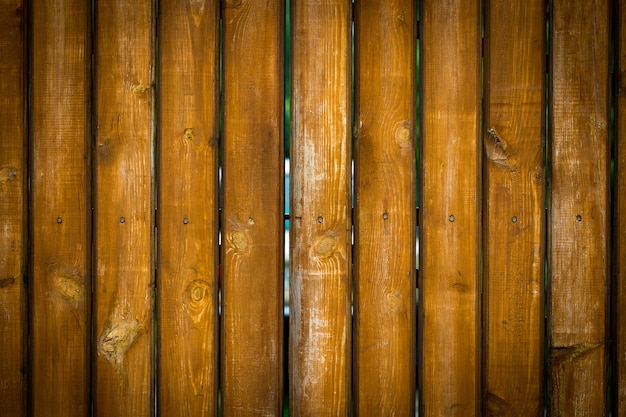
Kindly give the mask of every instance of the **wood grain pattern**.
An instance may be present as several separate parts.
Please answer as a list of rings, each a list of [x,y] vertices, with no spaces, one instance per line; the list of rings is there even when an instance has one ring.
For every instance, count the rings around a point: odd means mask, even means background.
[[[420,217],[419,332],[420,362],[418,367],[420,391],[420,416],[480,416],[480,339],[479,335],[480,275],[480,201],[481,55],[481,34],[480,1],[453,0],[444,2],[423,0],[421,4],[420,22],[421,76],[421,174]]]
[[[607,300],[609,265],[609,208],[608,204],[609,168],[609,85],[609,1],[573,2],[562,0],[552,2],[550,89],[550,134],[551,140],[550,153],[551,175],[550,179],[549,250],[550,277],[549,356],[549,378],[550,410],[552,416],[607,416],[606,402],[607,384]]]
[[[228,416],[276,416],[283,414],[283,262],[284,218],[283,187],[284,167],[283,138],[284,116],[283,58],[284,2],[267,0],[250,1],[227,1],[223,10],[223,77],[224,86],[223,209],[222,213],[223,311],[221,362],[223,413]]]
[[[154,266],[154,223],[153,158],[154,90],[155,6],[152,0],[112,0],[95,2],[95,144],[94,157],[95,173],[94,312],[94,414],[100,416],[150,416],[154,407],[153,378],[154,344],[153,330]]]
[[[354,285],[354,411],[356,416],[385,415],[415,415],[415,296],[415,235],[416,225],[415,148],[416,6],[413,0],[372,0],[355,2],[355,214]]]
[[[201,4],[182,0],[169,0],[159,2],[159,141],[158,145],[159,171],[157,223],[158,227],[157,300],[158,321],[158,411],[163,415],[213,416],[217,414],[218,399],[218,213],[219,45],[219,1],[213,0]]]
[[[483,407],[485,416],[543,416],[542,392],[543,370],[544,293],[545,159],[544,135],[545,105],[545,0],[517,2],[491,0],[486,3],[485,42],[485,81],[484,168],[483,325]]]
[[[351,0],[298,0],[291,2],[291,55],[292,59],[291,130],[292,134],[291,157],[290,300],[290,412],[295,416],[348,416],[350,408],[351,368],[351,198],[351,128]]]
[[[31,8],[32,24],[37,28],[32,30],[30,131],[32,148],[30,169],[31,177],[31,301],[30,318],[31,414],[41,416],[86,416],[90,410],[91,270],[91,6],[83,1],[71,0],[34,1]]]
[[[1,0],[0,5],[0,76],[0,309],[0,334],[2,338],[2,353],[0,357],[0,411],[8,417],[27,416],[27,331],[28,325],[26,288],[28,219],[27,174],[26,81],[26,0]]]
[[[617,26],[613,32],[617,34],[615,63],[616,97],[615,130],[616,134],[615,175],[614,201],[615,207],[613,222],[614,251],[613,298],[614,303],[612,312],[613,326],[613,344],[614,348],[613,355],[614,363],[612,369],[614,373],[614,407],[613,415],[617,417],[626,417],[626,219],[623,218],[626,214],[626,8],[622,2],[617,2],[616,17]]]

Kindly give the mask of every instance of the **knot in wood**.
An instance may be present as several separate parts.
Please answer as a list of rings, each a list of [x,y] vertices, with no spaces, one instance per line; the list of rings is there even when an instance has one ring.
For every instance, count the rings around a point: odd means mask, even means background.
[[[313,256],[319,258],[327,258],[332,256],[338,243],[338,238],[335,233],[329,231],[322,236],[316,239],[313,245]]]

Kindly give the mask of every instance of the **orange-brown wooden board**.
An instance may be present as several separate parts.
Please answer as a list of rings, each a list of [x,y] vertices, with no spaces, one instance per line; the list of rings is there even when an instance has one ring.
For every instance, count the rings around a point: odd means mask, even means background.
[[[420,214],[419,335],[419,363],[418,368],[420,416],[476,416],[480,414],[480,342],[479,321],[480,291],[479,287],[481,204],[480,198],[481,122],[481,2],[476,0],[437,1],[422,0],[420,18],[421,123]]]
[[[552,416],[606,416],[607,372],[607,326],[609,258],[609,127],[609,2],[573,2],[566,0],[551,1],[550,42],[550,161],[549,266],[550,297],[549,302],[549,408]]]
[[[626,417],[626,219],[623,218],[626,214],[626,8],[622,2],[617,2],[616,17],[617,26],[614,31],[617,35],[616,41],[617,51],[615,58],[616,102],[615,118],[616,122],[615,186],[613,195],[615,199],[615,214],[613,220],[614,253],[613,297],[614,307],[611,316],[613,321],[614,363],[612,368],[614,373],[614,417]]]
[[[545,223],[545,138],[544,134],[545,106],[545,0],[532,0],[517,2],[492,0],[486,2],[485,47],[484,183],[483,310],[483,407],[485,416],[515,415],[532,416],[543,415],[542,392],[543,370],[544,277]]]
[[[225,1],[223,5],[223,154],[222,158],[223,180],[222,241],[223,304],[221,366],[221,384],[224,415],[233,416],[265,415],[270,416],[283,415],[283,265],[284,215],[283,192],[284,160],[283,147],[284,109],[284,1]]]
[[[27,416],[27,355],[27,299],[25,281],[27,270],[27,179],[26,78],[26,0],[1,0],[0,5],[0,84],[0,333],[2,337],[2,353],[0,357],[0,411],[8,417]]]
[[[355,164],[354,332],[354,413],[359,416],[382,415],[415,415],[415,334],[416,314],[415,265],[416,195],[415,133],[416,115],[416,6],[413,0],[393,1],[371,0],[355,2],[355,127],[354,132]]]
[[[158,412],[163,415],[215,416],[218,408],[218,214],[218,123],[219,1],[212,0],[202,4],[177,0],[159,2],[159,79],[158,208],[157,213],[158,235],[157,291],[158,329]]]
[[[30,412],[38,416],[86,416],[90,410],[91,288],[91,5],[83,1],[71,0],[35,1],[31,6],[31,87],[30,129],[31,149],[30,176],[31,237],[30,358]]]
[[[291,2],[291,134],[290,301],[290,413],[296,416],[348,416],[350,408],[351,372],[351,166],[351,0],[296,0]]]
[[[153,378],[154,348],[153,326],[154,272],[154,201],[153,182],[155,63],[155,3],[151,0],[112,0],[95,2],[95,32],[94,55],[95,62],[94,121],[95,136],[94,153],[94,228],[94,366],[94,413],[98,416],[150,416],[154,407]]]

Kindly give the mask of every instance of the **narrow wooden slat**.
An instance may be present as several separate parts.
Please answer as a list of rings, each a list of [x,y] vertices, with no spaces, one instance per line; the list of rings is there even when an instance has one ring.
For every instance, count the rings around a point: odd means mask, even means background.
[[[0,334],[2,338],[2,353],[0,357],[0,411],[8,417],[27,416],[26,366],[27,332],[27,300],[25,282],[27,270],[27,170],[26,165],[27,153],[26,104],[26,15],[26,0],[1,0],[0,5],[0,76],[0,309]]]
[[[384,415],[415,416],[415,233],[416,227],[415,146],[416,8],[414,0],[372,0],[355,2],[355,173],[354,326],[354,409],[357,416]]]
[[[31,146],[31,272],[31,333],[30,347],[31,387],[31,414],[39,416],[86,416],[90,409],[91,268],[91,4],[77,0],[49,0],[32,3],[31,96],[30,124]]]
[[[610,234],[608,197],[609,173],[608,117],[609,33],[609,1],[580,2],[552,1],[550,87],[550,217],[549,266],[550,270],[549,333],[550,342],[549,363],[549,385],[550,411],[552,416],[606,416],[607,364],[607,343],[606,324],[609,259],[608,247]]]
[[[296,0],[291,2],[291,54],[292,60],[291,127],[292,137],[291,148],[290,309],[290,412],[296,416],[348,416],[350,408],[351,365],[351,223],[350,219],[351,101],[351,0]]]
[[[544,133],[545,107],[545,0],[531,0],[520,2],[492,0],[486,2],[485,47],[484,201],[483,314],[483,407],[485,416],[517,415],[522,416],[543,416],[542,393],[543,368],[544,278],[545,173]]]
[[[616,142],[617,140],[615,159],[615,186],[613,194],[615,198],[615,211],[613,227],[614,245],[614,261],[613,292],[614,308],[612,312],[612,318],[614,326],[613,338],[614,342],[614,363],[613,368],[615,375],[614,394],[614,417],[626,417],[626,231],[626,168],[626,8],[621,2],[617,2],[616,32],[617,36],[616,43],[617,49],[615,66],[616,82]]]
[[[94,414],[100,416],[147,416],[153,413],[153,371],[154,211],[153,175],[154,59],[154,2],[150,0],[110,0],[95,2],[95,106],[94,127],[96,132],[94,155],[95,174],[94,251],[94,357]]]
[[[159,2],[159,181],[157,221],[158,228],[157,301],[158,319],[158,411],[163,415],[213,416],[217,414],[218,362],[218,144],[218,126],[219,1],[213,0],[202,4],[178,0]]]
[[[418,368],[420,391],[420,416],[476,416],[480,414],[479,390],[480,386],[479,290],[480,192],[480,113],[481,86],[480,57],[481,35],[480,1],[453,0],[444,2],[423,0],[421,4],[420,22],[421,78],[421,177],[420,211],[419,338],[420,360]]]
[[[283,402],[282,374],[283,354],[283,240],[284,233],[283,184],[284,158],[283,154],[284,98],[283,90],[284,2],[273,0],[225,1],[223,12],[223,99],[224,116],[222,244],[223,274],[223,314],[221,363],[223,414],[229,416],[282,416]]]

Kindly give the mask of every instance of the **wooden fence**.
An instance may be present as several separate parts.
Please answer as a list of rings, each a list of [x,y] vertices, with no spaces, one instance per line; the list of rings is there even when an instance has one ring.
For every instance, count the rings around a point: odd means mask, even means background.
[[[287,401],[290,415],[309,416],[519,416],[575,416],[626,416],[626,223],[626,75],[626,11],[621,1],[523,0],[355,0],[290,0],[195,0],[95,0],[23,0],[0,0],[0,415],[5,416],[241,416],[282,415]],[[283,325],[285,185],[289,185],[289,322]],[[286,113],[290,118],[290,150],[284,148]],[[290,182],[284,180],[284,154],[290,154]],[[419,238],[419,279],[415,251],[416,234]]]

